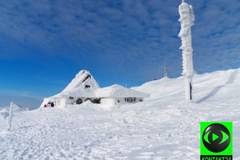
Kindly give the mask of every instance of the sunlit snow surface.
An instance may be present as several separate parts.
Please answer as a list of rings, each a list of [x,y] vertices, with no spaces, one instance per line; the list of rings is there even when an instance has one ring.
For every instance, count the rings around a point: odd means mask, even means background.
[[[79,106],[65,108],[64,110],[55,108],[46,108],[30,111],[18,111],[14,112],[12,131],[7,132],[7,119],[0,115],[0,160],[11,159],[40,159],[104,159],[155,159],[159,160],[164,159],[179,159],[194,160],[199,159],[199,125],[200,121],[233,121],[234,127],[234,159],[240,159],[240,70],[230,70],[201,75],[195,75],[193,82],[193,96],[194,100],[192,103],[184,101],[183,84],[183,79],[163,79],[146,83],[142,86],[134,88],[152,94],[145,102],[117,107],[112,111],[104,111],[96,105],[90,103],[86,103]]]

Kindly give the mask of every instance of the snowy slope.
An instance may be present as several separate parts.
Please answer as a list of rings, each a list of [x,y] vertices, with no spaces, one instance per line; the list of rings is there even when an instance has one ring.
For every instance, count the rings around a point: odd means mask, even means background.
[[[240,160],[240,141],[240,70],[235,70],[222,71],[201,75],[196,75],[193,80],[193,96],[194,100],[192,103],[184,101],[184,95],[182,86],[183,82],[183,78],[171,79],[163,79],[146,83],[141,86],[133,88],[151,94],[151,97],[142,103],[129,105],[125,105],[108,112],[102,110],[98,105],[94,105],[88,102],[79,106],[69,107],[64,109],[50,108],[43,108],[31,111],[15,112],[13,119],[13,128],[11,132],[6,132],[6,120],[0,118],[0,159],[102,159],[155,159],[159,160],[164,159],[181,159],[194,160],[199,159],[199,121],[233,121],[234,125],[234,159]]]

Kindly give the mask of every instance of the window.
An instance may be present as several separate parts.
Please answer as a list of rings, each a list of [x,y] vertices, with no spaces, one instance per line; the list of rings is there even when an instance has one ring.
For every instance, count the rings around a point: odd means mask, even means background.
[[[85,85],[85,88],[90,88],[92,86],[88,85]]]
[[[129,97],[124,99],[126,100],[124,101],[129,102],[135,102],[136,100],[136,98],[134,97]]]

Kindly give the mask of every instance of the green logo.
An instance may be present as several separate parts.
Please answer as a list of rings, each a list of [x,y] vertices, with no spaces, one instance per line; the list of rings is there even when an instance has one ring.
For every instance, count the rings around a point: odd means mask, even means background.
[[[230,160],[232,160],[232,122],[201,122],[200,125],[200,148],[201,160],[210,159],[214,157],[216,158],[214,159],[224,158]]]

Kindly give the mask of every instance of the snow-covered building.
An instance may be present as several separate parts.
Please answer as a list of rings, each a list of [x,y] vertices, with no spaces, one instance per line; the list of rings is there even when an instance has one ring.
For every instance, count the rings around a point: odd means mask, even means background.
[[[56,95],[48,98],[45,98],[41,106],[42,107],[51,106],[64,107],[67,105],[77,105],[89,100],[93,103],[99,104],[110,105],[114,105],[128,103],[134,103],[143,101],[143,99],[149,97],[150,95],[142,92],[131,89],[118,85],[113,85],[108,87],[102,88],[99,85],[92,75],[86,70],[81,70],[75,77],[68,85],[63,91]]]
[[[120,85],[115,84],[115,85],[110,86],[108,87],[97,89],[95,93],[96,97],[98,97],[101,99],[101,103],[104,104],[114,105],[118,104],[131,103],[142,102],[144,98],[146,98],[150,96],[149,94],[124,87]]]

